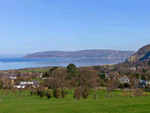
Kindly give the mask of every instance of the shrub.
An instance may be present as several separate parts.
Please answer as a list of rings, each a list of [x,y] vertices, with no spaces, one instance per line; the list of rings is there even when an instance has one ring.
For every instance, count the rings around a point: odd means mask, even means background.
[[[0,84],[0,89],[2,89],[2,84]]]
[[[67,94],[66,90],[62,89],[61,92],[61,97],[63,98],[67,96]]]
[[[51,94],[52,93],[48,90],[46,93],[46,95],[48,99],[52,97]]]
[[[32,97],[35,93],[36,96],[36,91],[32,91],[31,89],[30,93]]]
[[[100,86],[101,86],[105,87],[106,85],[105,81],[103,80],[101,80]]]
[[[73,97],[77,100],[79,100],[81,98],[81,94],[77,88],[74,92],[74,96]]]
[[[55,99],[56,97],[56,99],[60,97],[60,93],[59,90],[55,89],[53,91],[53,95]]]
[[[131,86],[127,83],[125,83],[124,86],[125,88],[129,88]]]
[[[138,97],[143,96],[143,91],[140,89],[135,89],[133,92],[135,97]]]
[[[41,97],[40,98],[44,97],[45,95],[45,90],[43,86],[40,86],[37,90],[37,95]]]
[[[91,93],[91,90],[89,88],[85,88],[83,92],[82,91],[82,96],[85,100],[86,99],[88,98],[90,93]]]
[[[45,92],[40,92],[39,97],[40,95],[40,99],[41,98],[45,96]]]
[[[119,84],[118,89],[119,87],[122,91],[124,87],[124,84]]]

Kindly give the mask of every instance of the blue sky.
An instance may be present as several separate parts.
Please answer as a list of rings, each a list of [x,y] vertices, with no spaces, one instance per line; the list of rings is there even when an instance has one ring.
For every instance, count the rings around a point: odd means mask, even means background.
[[[150,43],[150,21],[150,0],[2,0],[0,4],[0,55],[9,55],[7,54],[19,55],[37,52],[42,51],[49,51],[61,50],[66,51],[90,49],[104,49],[127,50],[137,50],[142,46]]]

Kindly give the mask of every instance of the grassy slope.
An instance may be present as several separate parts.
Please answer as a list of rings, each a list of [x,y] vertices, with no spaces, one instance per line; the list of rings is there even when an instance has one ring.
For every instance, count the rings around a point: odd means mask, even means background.
[[[137,113],[146,113],[150,112],[150,107],[149,109],[150,103],[150,99],[149,101],[150,96],[143,97],[123,98],[119,96],[116,95],[115,94],[113,99],[104,99],[106,91],[102,90],[98,93],[99,98],[95,100],[93,99],[92,98],[92,94],[91,97],[89,99],[85,100],[74,100],[72,97],[73,94],[70,92],[66,98],[62,99],[56,99],[52,98],[49,100],[48,100],[45,98],[41,99],[37,97],[36,98],[35,100],[32,100],[32,97],[23,97],[23,100],[20,100],[18,96],[14,98],[10,97],[7,98],[5,97],[0,104],[0,113],[126,113],[124,112],[132,113],[136,112]],[[121,91],[116,91],[117,94],[121,93],[119,92]]]

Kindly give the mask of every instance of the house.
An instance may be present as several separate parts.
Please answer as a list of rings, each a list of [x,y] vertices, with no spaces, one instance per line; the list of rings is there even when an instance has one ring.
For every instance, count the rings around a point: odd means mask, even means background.
[[[144,88],[146,84],[144,83],[138,83],[138,88]]]
[[[3,83],[3,87],[11,87],[14,83],[14,79],[9,78],[7,77],[3,77],[2,79]]]
[[[121,83],[126,83],[130,84],[130,81],[128,77],[124,76],[125,77],[120,77],[119,80]]]
[[[139,66],[133,66],[127,69],[134,70],[138,70],[142,68]]]
[[[44,77],[43,79],[42,77],[42,81],[51,79],[51,77]]]
[[[150,85],[150,81],[146,80],[144,80],[140,79],[140,83],[147,84],[145,85]]]
[[[106,74],[106,78],[110,79],[112,76],[114,79],[118,77],[119,73],[117,72],[111,72],[109,73],[104,73]]]
[[[43,77],[43,73],[40,73],[39,77],[42,78]]]
[[[39,87],[39,81],[19,81],[19,85],[15,86],[12,87],[23,88],[24,88],[29,85],[30,85],[35,88],[38,87]]]
[[[14,84],[14,80],[17,78],[17,74],[15,73],[12,74],[8,73],[1,73],[0,75],[3,82],[3,86],[6,87],[10,87]]]
[[[43,73],[37,73],[37,77],[38,79],[43,77]]]
[[[16,79],[18,75],[17,73],[12,73],[14,74],[10,74],[9,77],[9,78],[14,79]]]

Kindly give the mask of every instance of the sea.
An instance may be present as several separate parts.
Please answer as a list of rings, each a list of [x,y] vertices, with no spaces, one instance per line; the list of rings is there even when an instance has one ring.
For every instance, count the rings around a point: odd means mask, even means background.
[[[56,66],[61,66],[65,67],[70,63],[74,63],[77,67],[82,66],[98,65],[109,64],[115,64],[123,62],[126,59],[113,59],[115,58],[109,59],[24,59],[20,58],[16,57],[18,58],[0,58],[0,70],[18,69],[24,68],[39,67]]]

